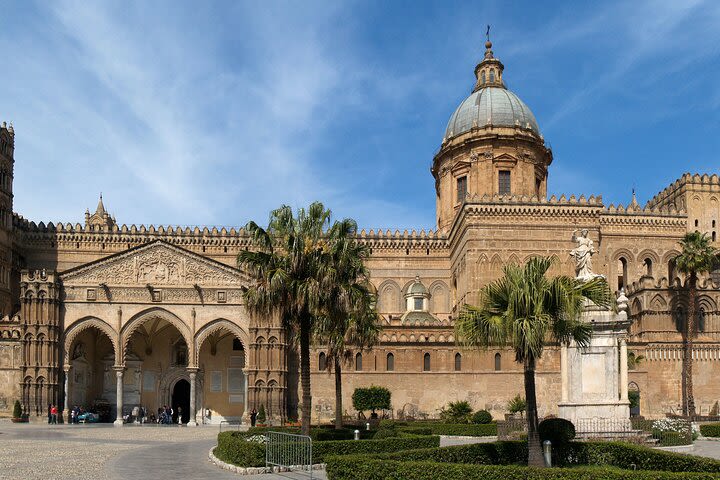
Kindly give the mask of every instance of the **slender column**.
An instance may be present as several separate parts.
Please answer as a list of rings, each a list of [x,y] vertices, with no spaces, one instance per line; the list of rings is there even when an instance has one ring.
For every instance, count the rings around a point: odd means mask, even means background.
[[[567,403],[569,399],[569,385],[568,358],[568,348],[564,343],[561,347],[561,393],[562,403]]]
[[[113,424],[117,426],[122,426],[123,424],[123,367],[114,367],[116,374],[116,407],[117,411],[116,415],[116,419]]]
[[[628,376],[627,353],[627,346],[626,339],[620,339],[620,400],[624,402],[628,400]]]
[[[189,407],[189,412],[190,416],[187,426],[197,426],[196,417],[196,369],[189,369],[190,396]]]
[[[63,406],[62,410],[64,414],[65,413],[69,412],[68,408],[69,398],[69,385],[70,367],[66,366],[64,369],[64,391]]]

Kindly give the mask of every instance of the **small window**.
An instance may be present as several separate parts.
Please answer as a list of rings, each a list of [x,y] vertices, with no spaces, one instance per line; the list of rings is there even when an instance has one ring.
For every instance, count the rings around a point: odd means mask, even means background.
[[[535,189],[536,197],[539,199],[541,197],[541,193],[542,183],[541,179],[537,178],[536,179],[535,185]]]
[[[699,307],[701,308],[698,310],[697,327],[697,331],[700,332],[704,332],[706,327],[705,323],[706,317],[705,311],[703,307]]]
[[[501,371],[501,355],[500,353],[496,353],[494,359],[494,367],[495,371]]]
[[[386,371],[394,371],[394,356],[391,352],[387,354],[386,363]]]
[[[695,227],[698,227],[699,223],[699,220],[697,219],[695,219],[694,224]]]
[[[454,370],[459,372],[462,368],[462,357],[460,353],[456,353],[455,355]]]
[[[431,371],[431,358],[429,353],[425,353],[423,359],[423,371]]]
[[[355,357],[355,370],[358,371],[362,371],[363,366],[362,365],[362,355],[361,353],[357,353]]]
[[[491,69],[490,71],[489,80],[490,78],[490,83],[493,83],[495,80],[495,73],[494,69]]]
[[[318,365],[318,370],[321,371],[325,371],[327,368],[327,360],[326,355],[323,351],[319,354]]]
[[[511,195],[511,172],[506,170],[500,170],[499,173],[499,195]]]
[[[461,203],[465,201],[467,194],[467,176],[463,176],[458,178],[457,179],[457,203]]]
[[[485,71],[482,71],[481,76],[481,83],[484,84],[486,83],[486,76]]]
[[[652,259],[648,258],[647,257],[644,261],[645,273],[648,277],[653,275],[652,266]]]
[[[415,297],[414,300],[414,310],[417,311],[422,311],[423,309],[423,300],[425,300],[421,297]]]
[[[235,351],[243,351],[244,349],[242,342],[239,339],[235,338],[233,340],[233,345],[232,349]]]
[[[686,314],[682,307],[677,307],[675,314],[675,326],[677,331],[682,333],[685,329]]]
[[[712,220],[712,228],[715,228],[716,226],[716,220]]]
[[[622,290],[627,284],[627,263],[626,258],[622,257],[618,259],[618,264],[617,269],[618,267],[617,280],[617,291]]]
[[[711,239],[714,243],[716,240],[716,233],[714,230],[711,235]]]
[[[668,261],[668,281],[671,285],[674,279],[675,275],[675,261],[676,260],[672,259]]]

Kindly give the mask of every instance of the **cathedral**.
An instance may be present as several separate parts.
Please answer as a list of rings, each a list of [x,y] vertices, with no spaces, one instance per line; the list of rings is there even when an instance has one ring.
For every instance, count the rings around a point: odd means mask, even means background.
[[[502,419],[508,400],[523,392],[522,367],[507,348],[478,350],[461,347],[456,341],[453,324],[463,304],[475,302],[479,289],[502,274],[503,265],[541,255],[555,258],[552,274],[575,275],[576,262],[570,254],[580,236],[594,245],[593,272],[606,276],[613,290],[626,293],[630,325],[618,341],[634,361],[612,378],[625,402],[630,391],[640,401],[634,412],[651,418],[679,412],[681,397],[681,330],[687,305],[686,283],[673,264],[685,232],[699,230],[716,242],[720,212],[720,180],[717,175],[678,173],[679,178],[641,207],[634,197],[628,205],[606,205],[600,195],[547,196],[547,180],[554,157],[531,110],[504,82],[504,68],[488,41],[470,94],[451,115],[430,169],[435,181],[437,228],[431,231],[363,230],[358,238],[372,250],[369,265],[383,325],[380,342],[371,350],[357,351],[344,370],[344,404],[348,415],[354,415],[349,397],[357,386],[381,385],[391,389],[394,417],[433,418],[448,401],[463,400]],[[190,425],[244,419],[250,410],[263,406],[271,423],[296,418],[299,405],[298,355],[276,318],[251,317],[243,306],[242,289],[252,280],[236,264],[237,253],[253,246],[244,229],[120,225],[101,200],[94,212],[86,211],[84,224],[34,222],[13,213],[14,128],[3,123],[0,132],[0,409],[8,413],[17,399],[33,421],[45,418],[49,403],[67,410],[75,405],[100,412],[103,420],[119,423],[137,407],[182,406],[182,420]],[[695,396],[699,414],[709,414],[720,399],[720,328],[720,277],[713,274],[699,282],[697,339],[693,348]],[[536,371],[540,415],[557,413],[561,400],[560,345],[548,344]],[[323,421],[334,418],[334,379],[321,349],[312,350],[313,419]]]

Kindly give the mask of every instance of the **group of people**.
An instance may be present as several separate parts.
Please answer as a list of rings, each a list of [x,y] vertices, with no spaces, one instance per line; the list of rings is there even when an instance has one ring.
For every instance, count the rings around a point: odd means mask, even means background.
[[[75,405],[76,406],[73,406],[70,412],[70,423],[73,424],[78,424],[80,421],[80,417],[81,415],[85,415],[87,413],[84,407]]]
[[[156,420],[158,424],[173,424],[173,416],[175,416],[175,411],[171,406],[165,405],[162,407],[158,408],[158,415]],[[182,426],[182,409],[179,405],[177,408],[177,424]]]

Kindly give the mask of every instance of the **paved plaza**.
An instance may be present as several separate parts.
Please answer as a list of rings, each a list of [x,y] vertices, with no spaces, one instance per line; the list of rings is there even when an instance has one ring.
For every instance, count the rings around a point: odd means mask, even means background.
[[[216,443],[218,426],[193,428],[172,426],[126,426],[119,428],[108,425],[18,425],[2,422],[0,426],[0,480],[67,479],[86,479],[109,480],[146,478],[156,480],[191,478],[195,480],[213,480],[238,479],[257,480],[306,478],[296,474],[284,474],[244,476],[222,470],[208,461],[208,452]],[[693,450],[684,452],[720,459],[720,441],[698,440]],[[442,446],[491,440],[483,439],[442,438]],[[315,472],[316,479],[326,479],[324,472]]]

